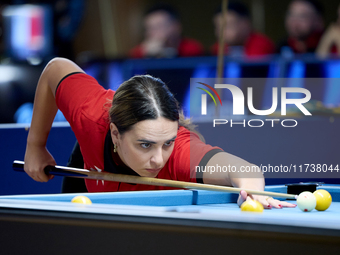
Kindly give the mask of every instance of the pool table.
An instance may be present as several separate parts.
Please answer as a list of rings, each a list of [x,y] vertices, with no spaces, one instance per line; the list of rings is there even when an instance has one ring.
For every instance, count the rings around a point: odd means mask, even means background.
[[[297,208],[273,209],[258,213],[241,212],[236,204],[237,194],[191,190],[146,191],[106,193],[82,193],[92,200],[93,204],[87,205],[71,203],[71,199],[78,194],[24,195],[0,196],[0,254],[194,254],[260,254],[272,252],[276,254],[340,254],[340,185],[324,185],[320,187],[329,191],[334,201],[328,210],[321,212],[314,210],[308,213],[301,211]],[[286,192],[287,188],[283,185],[266,186],[267,191]]]

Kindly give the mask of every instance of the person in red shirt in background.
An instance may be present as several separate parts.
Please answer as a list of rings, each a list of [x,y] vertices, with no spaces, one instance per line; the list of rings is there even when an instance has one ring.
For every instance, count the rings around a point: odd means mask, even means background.
[[[321,4],[313,0],[293,0],[289,5],[287,14],[285,20],[285,26],[287,31],[288,37],[279,44],[278,48],[281,53],[285,50],[290,49],[294,53],[314,53],[320,40],[323,33],[324,25],[322,14],[323,10]]]
[[[249,11],[245,5],[241,3],[237,2],[233,2],[228,4],[227,14],[225,18],[226,23],[223,35],[226,45],[225,50],[225,54],[233,56],[244,56],[250,57],[266,55],[275,53],[275,44],[266,36],[260,33],[254,31],[252,27]],[[220,8],[214,16],[213,20],[215,28],[215,33],[218,40],[220,33],[220,28],[222,24],[222,13]],[[217,55],[219,46],[217,41],[211,48],[211,52],[213,55]]]
[[[178,14],[174,8],[169,5],[162,4],[158,4],[149,9],[146,14],[144,19],[145,33],[144,40],[141,44],[130,50],[129,55],[133,58],[160,58],[164,57],[168,58],[175,57],[186,57],[203,55],[204,51],[202,44],[196,40],[182,37],[182,29]]]

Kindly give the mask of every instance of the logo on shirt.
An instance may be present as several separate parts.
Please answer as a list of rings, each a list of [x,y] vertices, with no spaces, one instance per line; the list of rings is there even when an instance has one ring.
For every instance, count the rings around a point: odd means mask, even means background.
[[[95,168],[90,168],[90,171],[102,172],[102,170],[96,166],[93,167]],[[104,183],[104,180],[101,180],[101,184],[104,185],[105,181]],[[99,180],[98,181],[97,179],[96,184],[98,187]]]

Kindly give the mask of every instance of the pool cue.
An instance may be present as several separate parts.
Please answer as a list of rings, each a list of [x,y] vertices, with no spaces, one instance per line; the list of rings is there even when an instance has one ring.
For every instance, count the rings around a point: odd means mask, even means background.
[[[224,68],[224,58],[225,46],[224,31],[226,23],[227,8],[228,2],[227,0],[222,0],[221,6],[222,16],[222,21],[219,33],[219,40],[217,62],[217,75],[216,73],[217,79],[217,83],[222,83],[223,74]],[[215,110],[215,116],[219,116],[220,111],[220,107],[218,104]],[[222,91],[220,90],[222,89],[217,89],[218,92]]]
[[[111,3],[113,1],[107,0],[99,0],[98,3],[99,10],[99,14],[102,32],[102,38],[104,49],[104,56],[107,58],[117,55],[118,51],[117,26],[115,25],[117,20],[114,20],[115,14],[114,16],[113,12],[116,8],[112,8]]]
[[[51,175],[65,176],[72,177],[88,179],[110,181],[118,182],[139,184],[170,187],[186,189],[206,190],[211,191],[218,191],[230,193],[234,193],[238,194],[243,190],[249,194],[285,198],[296,199],[297,195],[288,194],[273,192],[261,191],[253,190],[222,186],[207,184],[192,183],[188,182],[154,178],[134,176],[130,175],[117,174],[105,172],[90,171],[90,170],[67,167],[61,166],[46,166],[44,170],[46,174]],[[13,163],[13,170],[17,171],[24,172],[24,162],[16,160]]]
[[[222,22],[219,33],[219,45],[218,50],[217,69],[217,77],[219,80],[223,78],[224,60],[225,42],[224,35],[224,31],[226,23],[227,8],[228,2],[227,0],[222,0],[221,8],[222,10]]]

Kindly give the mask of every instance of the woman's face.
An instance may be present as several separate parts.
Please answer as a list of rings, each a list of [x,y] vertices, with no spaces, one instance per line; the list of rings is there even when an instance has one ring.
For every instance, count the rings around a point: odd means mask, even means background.
[[[117,153],[123,162],[141,176],[148,177],[156,177],[161,169],[165,166],[174,148],[174,141],[177,135],[178,126],[178,122],[169,120],[162,117],[160,117],[155,120],[147,120],[141,121],[135,124],[132,129],[126,132],[122,135],[120,135],[116,127],[112,122],[110,125],[112,142],[117,145]]]
[[[300,40],[304,40],[306,38],[312,33],[321,29],[323,25],[321,19],[313,8],[309,3],[302,1],[293,1],[290,5],[288,11],[285,22],[286,29],[289,36],[296,38]]]

